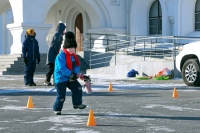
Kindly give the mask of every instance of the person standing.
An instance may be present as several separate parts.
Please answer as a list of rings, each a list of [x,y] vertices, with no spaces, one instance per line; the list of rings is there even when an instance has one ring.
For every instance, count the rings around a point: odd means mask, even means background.
[[[63,36],[66,28],[65,24],[61,23],[60,23],[57,25],[56,32],[54,35],[49,48],[48,51],[47,56],[46,65],[48,65],[48,69],[47,71],[45,80],[44,85],[52,85],[50,81],[51,79],[52,74],[53,76],[54,68],[55,61],[57,54],[58,54],[61,47],[62,42],[63,40]]]
[[[55,63],[55,68],[54,75],[55,87],[57,91],[57,96],[53,106],[54,113],[57,115],[61,115],[61,113],[65,99],[66,93],[66,87],[67,87],[71,90],[72,94],[72,100],[73,108],[76,109],[83,109],[87,106],[83,104],[82,103],[82,88],[81,84],[77,81],[78,77],[77,74],[79,73],[80,69],[80,62],[76,54],[75,55],[75,50],[77,46],[77,45],[74,34],[73,32],[68,31],[65,35],[65,41],[62,49],[58,55],[57,55]]]
[[[41,63],[40,62],[40,57],[38,41],[35,38],[36,34],[34,30],[35,29],[29,29],[26,31],[25,38],[25,39],[22,45],[22,56],[24,60],[24,84],[30,86],[36,86],[35,82],[34,84],[34,78],[33,80],[35,70],[36,68],[36,61],[37,59],[37,64]]]

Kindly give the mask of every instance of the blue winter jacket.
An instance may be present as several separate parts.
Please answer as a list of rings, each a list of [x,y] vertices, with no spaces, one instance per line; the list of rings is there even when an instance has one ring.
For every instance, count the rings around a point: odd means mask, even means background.
[[[30,36],[26,35],[25,38],[25,39],[22,45],[22,57],[28,59],[26,60],[30,60],[34,61],[39,58],[40,58],[39,47],[38,42],[35,38],[35,36]]]
[[[80,70],[80,66],[77,66],[73,65],[72,70],[69,70],[66,66],[66,57],[65,53],[61,50],[59,54],[57,56],[55,61],[54,76],[54,81],[55,83],[59,83],[64,82],[69,80],[69,77],[71,74],[73,72],[77,74],[78,74]],[[71,56],[72,64],[75,64],[75,60],[73,56]]]

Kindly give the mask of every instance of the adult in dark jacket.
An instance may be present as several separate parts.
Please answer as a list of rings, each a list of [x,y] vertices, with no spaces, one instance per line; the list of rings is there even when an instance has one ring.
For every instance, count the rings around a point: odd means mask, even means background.
[[[63,23],[59,23],[56,29],[56,33],[54,35],[52,40],[48,51],[46,64],[48,65],[48,69],[46,74],[46,78],[44,84],[47,85],[52,85],[50,81],[54,71],[54,66],[56,57],[59,52],[63,39],[64,32],[66,27]]]
[[[25,85],[33,86],[37,86],[36,85],[34,82],[34,78],[33,80],[35,70],[36,68],[36,59],[37,61],[38,65],[40,61],[40,57],[38,41],[35,38],[36,34],[34,30],[32,29],[28,29],[26,32],[25,39],[22,45],[22,56],[24,60],[24,81]]]

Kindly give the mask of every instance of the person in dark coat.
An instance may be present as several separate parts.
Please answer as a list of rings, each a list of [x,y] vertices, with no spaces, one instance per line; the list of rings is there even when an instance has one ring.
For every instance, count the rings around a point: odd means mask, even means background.
[[[52,85],[50,81],[54,71],[54,66],[56,57],[59,52],[63,39],[64,32],[66,28],[66,27],[63,23],[59,23],[56,29],[56,33],[54,35],[49,48],[48,50],[47,57],[46,65],[48,65],[48,69],[46,74],[46,78],[44,84],[47,85]]]
[[[34,30],[35,29],[28,29],[26,32],[25,39],[22,45],[22,56],[24,60],[24,84],[30,86],[36,86],[35,82],[34,84],[34,79],[33,79],[36,67],[36,60],[38,65],[40,63],[40,59],[39,46],[38,42],[35,38],[36,34]]]

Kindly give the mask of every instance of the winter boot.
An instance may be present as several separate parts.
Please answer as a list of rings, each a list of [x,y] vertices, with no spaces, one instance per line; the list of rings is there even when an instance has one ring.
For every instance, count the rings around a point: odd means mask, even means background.
[[[81,109],[82,109],[86,108],[86,105],[82,104],[79,105],[75,106],[77,105],[72,106],[75,108],[73,109],[78,109],[76,108]]]
[[[55,115],[61,115],[61,111],[54,111]]]
[[[44,84],[45,85],[49,86],[53,84],[50,83],[50,79],[51,77],[46,76],[46,78]]]
[[[36,82],[35,84],[33,81],[32,86],[36,86]]]

